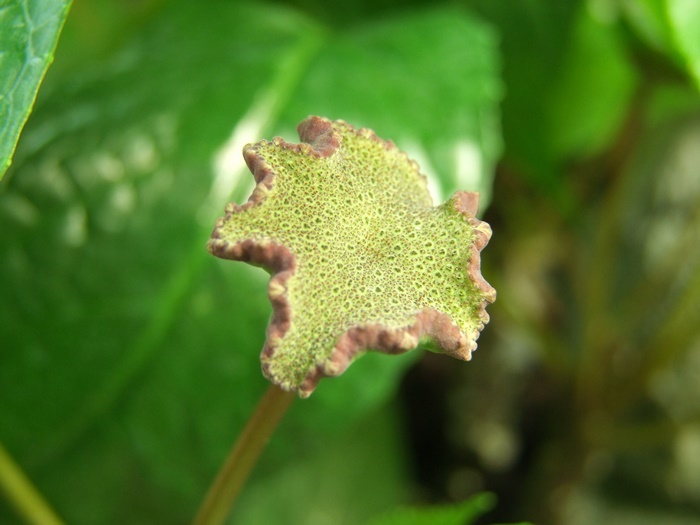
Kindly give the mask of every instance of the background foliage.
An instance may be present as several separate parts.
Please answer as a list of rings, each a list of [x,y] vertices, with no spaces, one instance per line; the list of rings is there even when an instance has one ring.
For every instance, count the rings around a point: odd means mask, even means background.
[[[203,246],[226,201],[245,199],[252,183],[239,155],[242,144],[279,134],[293,141],[295,124],[311,113],[370,127],[408,151],[429,175],[436,201],[458,188],[481,191],[495,235],[484,255],[484,275],[500,292],[472,363],[416,352],[397,358],[368,354],[339,379],[324,381],[309,400],[295,404],[234,511],[235,523],[363,523],[402,504],[461,501],[484,489],[497,493],[499,503],[483,522],[527,520],[543,523],[696,523],[700,515],[700,305],[700,5],[689,0],[517,0],[294,2],[148,1],[138,3],[92,0],[73,5],[48,75],[0,190],[0,440],[69,523],[187,523],[265,385],[257,361],[269,312],[263,272],[209,257]],[[0,500],[0,522],[15,523],[16,517]]]

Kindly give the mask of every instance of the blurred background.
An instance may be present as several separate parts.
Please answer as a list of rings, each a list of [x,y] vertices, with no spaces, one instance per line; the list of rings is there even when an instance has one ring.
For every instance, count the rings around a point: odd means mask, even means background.
[[[240,155],[243,144],[278,135],[296,142],[295,125],[311,113],[371,128],[409,153],[428,176],[436,203],[460,188],[482,193],[481,216],[493,226],[494,237],[482,254],[484,276],[499,292],[473,361],[466,363],[416,350],[401,357],[367,354],[338,379],[324,380],[309,400],[296,401],[241,496],[230,523],[359,524],[400,504],[454,503],[486,490],[496,494],[499,502],[479,523],[530,521],[543,525],[700,524],[700,3],[682,0],[247,1],[84,0],[73,5],[33,113],[21,137],[12,167],[0,183],[0,441],[61,515],[71,524],[188,524],[225,455],[266,387],[258,361],[269,313],[265,272],[208,256],[204,245],[226,202],[245,200],[253,184]],[[0,498],[0,524],[21,523]]]

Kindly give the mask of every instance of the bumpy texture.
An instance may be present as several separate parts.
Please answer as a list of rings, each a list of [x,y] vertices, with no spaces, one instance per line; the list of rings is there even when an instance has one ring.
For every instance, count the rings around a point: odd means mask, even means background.
[[[460,191],[444,204],[433,208],[426,181],[416,164],[390,142],[379,139],[370,129],[355,129],[344,122],[310,117],[298,126],[301,144],[289,144],[279,138],[244,147],[244,157],[258,184],[246,204],[227,206],[225,217],[218,219],[207,248],[213,255],[263,266],[273,273],[267,292],[274,308],[261,358],[264,373],[271,381],[306,398],[322,377],[340,375],[354,358],[368,349],[399,354],[423,344],[468,361],[484,324],[490,320],[484,306],[495,299],[496,292],[480,275],[480,252],[492,235],[489,225],[475,218],[479,194]]]

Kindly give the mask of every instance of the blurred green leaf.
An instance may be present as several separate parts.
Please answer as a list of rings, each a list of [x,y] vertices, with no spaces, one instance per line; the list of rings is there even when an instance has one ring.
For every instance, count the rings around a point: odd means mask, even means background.
[[[15,389],[12,381],[3,381],[0,392],[14,423],[2,429],[7,440],[35,453],[77,436],[85,424],[113,402],[165,344],[201,278],[219,267],[202,249],[218,209],[205,209],[213,181],[212,158],[234,125],[246,113],[258,90],[274,81],[279,57],[300,52],[293,46],[303,40],[301,33],[310,25],[292,13],[275,10],[266,16],[262,7],[220,5],[207,11],[213,20],[185,3],[174,5],[136,41],[105,64],[51,85],[5,186],[0,205],[4,220],[2,274],[2,340],[15,342],[2,355],[2,375],[27,378],[26,388]],[[246,275],[234,291],[234,298],[255,282],[264,290],[264,280]],[[250,329],[228,332],[234,342],[260,330],[263,336],[264,321]],[[240,318],[222,309],[216,311],[229,327]],[[236,40],[227,38],[232,23],[238,23]],[[192,40],[177,39],[187,28]],[[261,20],[254,26],[241,22],[251,18]],[[261,312],[259,306],[238,314]],[[217,196],[222,205],[227,196]]]
[[[588,9],[581,8],[571,34],[566,61],[559,76],[555,80],[548,108],[548,139],[551,157],[555,159],[579,158],[597,153],[613,139],[627,113],[636,83],[635,72],[627,57],[627,53],[614,25],[597,17]]]
[[[553,192],[558,191],[561,185],[557,178],[556,168],[558,159],[552,157],[550,142],[549,106],[558,81],[566,67],[573,31],[582,5],[580,1],[563,2],[559,0],[550,0],[511,2],[495,2],[491,0],[470,0],[466,3],[493,25],[500,35],[506,93],[502,106],[506,162],[533,182]]]
[[[232,195],[241,202],[253,180],[242,163],[241,146],[279,132],[294,141],[291,126],[312,111],[374,127],[374,105],[350,111],[355,91],[383,89],[385,94],[417,81],[423,88],[403,96],[413,109],[404,115],[399,104],[392,109],[396,125],[412,143],[397,145],[423,151],[428,158],[441,158],[437,125],[424,129],[431,115],[461,115],[449,123],[452,136],[470,137],[471,130],[485,128],[484,136],[473,136],[484,178],[497,153],[496,88],[495,50],[489,45],[469,47],[489,33],[475,21],[439,10],[405,18],[412,31],[424,26],[436,39],[440,23],[465,55],[477,54],[473,108],[493,101],[477,113],[454,87],[470,69],[454,64],[454,53],[424,71],[428,55],[405,53],[383,57],[393,76],[383,85],[381,76],[360,88],[357,82],[336,85],[337,68],[324,72],[319,63],[342,61],[347,54],[363,56],[351,66],[358,78],[370,78],[382,71],[381,60],[368,52],[372,45],[402,46],[408,37],[400,19],[336,34],[291,10],[268,4],[212,2],[206,10],[185,1],[167,3],[138,34],[112,55],[59,77],[49,77],[0,192],[0,290],[0,342],[0,404],[3,408],[0,437],[65,517],[74,523],[142,523],[187,521],[265,385],[258,359],[270,310],[265,291],[267,274],[210,258],[204,248],[214,221]],[[294,437],[269,451],[280,467],[291,463],[299,444],[317,436],[337,435],[393,395],[402,371],[416,358],[367,355],[345,377],[322,383],[310,403],[293,408],[288,431]],[[319,83],[334,87],[335,96],[315,106]],[[105,492],[84,506],[76,495],[105,487]],[[446,77],[444,82],[429,81],[436,70]],[[69,484],[57,473],[75,473]],[[390,122],[389,113],[379,115],[376,122]]]
[[[666,0],[668,5],[668,9],[674,32],[675,40],[679,49],[685,58],[688,70],[694,78],[699,88],[700,86],[700,3],[694,0]]]
[[[496,502],[492,494],[485,493],[458,504],[430,507],[398,509],[385,514],[370,521],[369,525],[467,525],[473,523],[475,519],[492,508]]]
[[[626,19],[643,41],[653,49],[664,54],[676,62],[680,59],[674,42],[672,26],[667,7],[667,0],[621,0],[619,5]]]
[[[495,504],[495,497],[489,493],[483,493],[461,503],[441,506],[399,509],[392,511],[370,521],[370,525],[469,525],[485,513],[492,509]]]
[[[659,125],[664,124],[670,120],[681,119],[686,115],[694,113],[700,110],[700,96],[698,96],[698,91],[693,84],[670,84],[658,87],[647,105],[646,111],[649,122],[653,125]]]
[[[626,18],[635,30],[650,47],[664,54],[677,65],[686,69],[694,79],[696,84],[700,84],[700,4],[694,0],[623,0],[620,5]]]
[[[3,0],[0,5],[0,181],[9,166],[21,131],[32,109],[38,89],[47,70],[52,61],[59,35],[72,0]]]
[[[364,522],[370,517],[394,507],[408,496],[405,481],[407,475],[406,460],[396,407],[392,405],[383,407],[345,427],[346,432],[330,439],[317,440],[298,449],[296,457],[282,469],[274,457],[268,457],[257,471],[251,484],[245,489],[239,504],[234,509],[229,523],[262,524],[272,523],[353,525]],[[288,428],[272,439],[281,441],[289,438]]]

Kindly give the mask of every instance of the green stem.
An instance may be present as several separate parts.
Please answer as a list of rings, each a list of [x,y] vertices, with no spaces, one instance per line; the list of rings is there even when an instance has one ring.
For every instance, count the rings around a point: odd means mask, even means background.
[[[218,474],[205,499],[194,522],[194,525],[219,525],[223,524],[239,492],[279,422],[297,394],[284,391],[275,385],[271,385],[259,403],[255,411],[247,423]]]
[[[0,488],[5,494],[9,502],[28,524],[35,525],[63,525],[62,521],[56,514],[2,445],[0,443]]]

